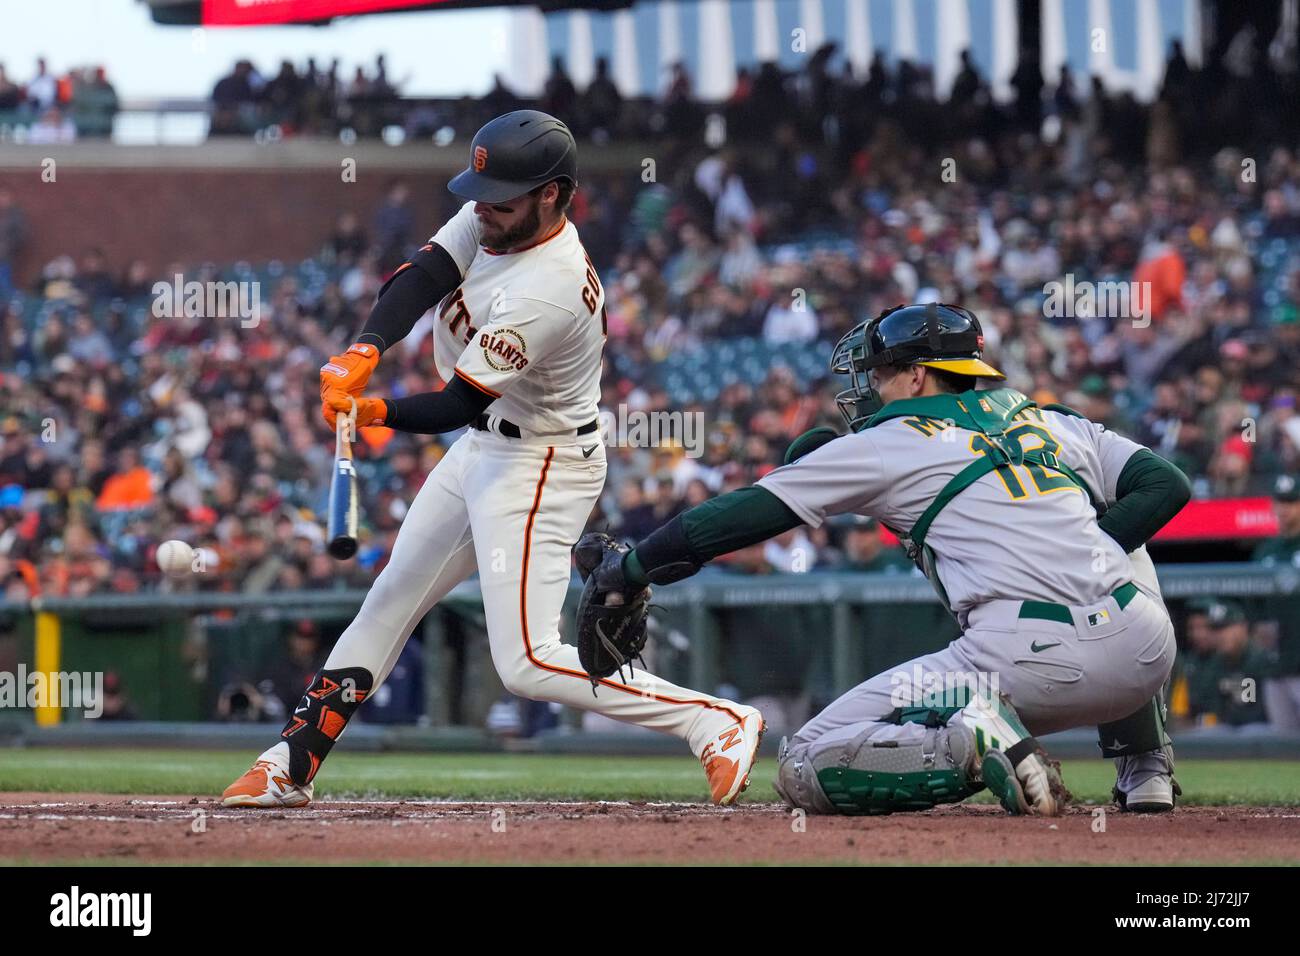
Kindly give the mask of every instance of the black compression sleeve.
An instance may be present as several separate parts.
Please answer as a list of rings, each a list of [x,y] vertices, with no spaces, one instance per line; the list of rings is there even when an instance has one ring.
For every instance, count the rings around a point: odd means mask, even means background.
[[[383,351],[405,338],[422,315],[437,304],[461,283],[462,276],[450,254],[436,243],[430,243],[395,273],[380,290],[378,297],[365,326],[357,340],[374,344]]]
[[[751,486],[733,491],[705,502],[680,515],[686,536],[692,549],[705,561],[765,541],[805,523],[777,496],[761,486]]]
[[[1190,501],[1191,488],[1187,478],[1180,469],[1145,448],[1130,457],[1123,467],[1117,483],[1117,500],[1099,520],[1099,526],[1127,552],[1131,552],[1146,542]]]
[[[708,501],[682,514],[646,537],[624,559],[624,574],[631,585],[642,586],[648,581],[666,583],[687,576],[713,558],[766,540],[805,523],[784,502],[762,487],[753,486],[733,491]]]
[[[441,392],[429,392],[397,399],[385,399],[387,407],[386,426],[401,431],[424,434],[439,434],[466,426],[485,410],[494,399],[474,388],[455,376]]]

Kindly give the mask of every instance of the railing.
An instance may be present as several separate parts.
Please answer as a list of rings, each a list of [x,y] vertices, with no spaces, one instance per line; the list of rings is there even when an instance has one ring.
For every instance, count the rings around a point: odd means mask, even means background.
[[[776,668],[817,668],[819,687],[838,694],[873,673],[940,646],[957,634],[957,625],[939,609],[929,582],[915,574],[815,573],[746,577],[709,572],[671,587],[656,589],[655,669],[666,678],[711,691],[724,682],[745,683],[735,675],[738,665],[769,674]],[[103,659],[98,635],[137,634],[161,647],[198,627],[217,655],[238,661],[241,655],[277,648],[286,622],[306,617],[343,625],[362,604],[364,590],[256,594],[222,593],[112,595],[0,602],[0,613],[32,637],[32,665],[64,660],[68,668],[86,667],[75,658]],[[421,623],[425,720],[436,727],[452,723],[449,680],[481,683],[492,674],[485,641],[473,641],[477,661],[451,679],[447,631],[468,621],[474,633],[483,630],[479,584],[472,579],[456,587]],[[1300,569],[1246,564],[1163,565],[1159,571],[1163,592],[1178,618],[1183,600],[1199,597],[1235,598],[1251,609],[1263,598],[1300,594]],[[59,633],[66,626],[76,637],[80,651],[64,658],[59,649]],[[575,579],[566,604],[566,622],[581,590]],[[230,646],[222,648],[221,635],[234,635]],[[174,679],[159,673],[159,683]]]
[[[931,584],[918,574],[870,573],[819,571],[805,573],[743,576],[707,572],[675,585],[654,590],[654,603],[667,607],[684,607],[702,602],[719,607],[749,606],[758,603],[805,605],[842,601],[853,604],[896,603],[931,603],[936,599]],[[271,609],[282,607],[358,606],[367,592],[362,589],[253,593],[231,592],[99,594],[82,597],[37,597],[26,601],[0,600],[0,613],[48,611],[56,614],[141,609],[194,612],[228,609]],[[1248,562],[1165,564],[1156,568],[1165,599],[1186,599],[1201,596],[1249,598],[1300,594],[1300,568],[1286,566],[1270,567]],[[455,586],[443,603],[482,600],[476,578]],[[582,589],[575,579],[570,588],[570,597],[576,597]]]

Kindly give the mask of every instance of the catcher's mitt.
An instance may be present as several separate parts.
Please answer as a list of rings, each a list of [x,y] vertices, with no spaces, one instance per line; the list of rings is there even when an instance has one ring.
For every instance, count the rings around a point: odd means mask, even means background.
[[[647,624],[650,588],[629,588],[624,578],[622,568],[623,555],[629,550],[605,533],[594,532],[584,535],[574,548],[575,560],[585,585],[577,610],[577,645],[581,664],[591,680],[594,696],[600,680],[618,671],[621,677],[624,664],[632,671],[632,661],[639,658],[647,640]]]

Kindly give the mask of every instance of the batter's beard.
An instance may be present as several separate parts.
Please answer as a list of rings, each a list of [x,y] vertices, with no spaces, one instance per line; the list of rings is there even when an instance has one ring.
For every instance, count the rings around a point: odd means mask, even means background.
[[[484,246],[494,252],[505,252],[533,238],[540,229],[540,204],[534,204],[530,212],[518,223],[513,227],[502,232],[494,237],[485,236]]]

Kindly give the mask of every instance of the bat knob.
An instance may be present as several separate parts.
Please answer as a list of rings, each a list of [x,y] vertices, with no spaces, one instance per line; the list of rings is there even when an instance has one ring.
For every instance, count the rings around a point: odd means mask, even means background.
[[[330,541],[327,547],[328,553],[337,560],[348,560],[356,554],[358,548],[358,544],[355,538],[341,536]]]

